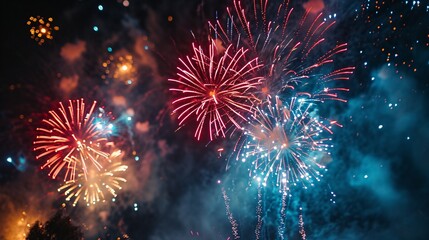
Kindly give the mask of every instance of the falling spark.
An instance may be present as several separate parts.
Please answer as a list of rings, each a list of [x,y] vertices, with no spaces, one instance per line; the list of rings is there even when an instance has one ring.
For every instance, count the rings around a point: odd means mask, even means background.
[[[284,236],[286,228],[285,219],[286,221],[286,216],[287,198],[287,193],[285,190],[282,194],[281,204],[280,215],[280,223],[278,227],[278,234],[279,232],[280,239],[284,239]]]
[[[302,213],[302,209],[300,206],[299,223],[299,230],[300,228],[299,232],[301,236],[301,238],[302,240],[306,240],[306,234],[304,226],[304,222]]]
[[[260,239],[260,235],[262,226],[262,190],[261,186],[258,186],[258,197],[256,211],[257,218],[257,222],[255,230],[255,239],[259,240]]]
[[[238,231],[238,224],[233,215],[230,209],[230,200],[226,193],[225,189],[223,188],[222,187],[222,192],[226,208],[227,215],[229,220],[231,224],[232,230],[233,236],[234,234],[234,239],[240,239],[240,237]]]

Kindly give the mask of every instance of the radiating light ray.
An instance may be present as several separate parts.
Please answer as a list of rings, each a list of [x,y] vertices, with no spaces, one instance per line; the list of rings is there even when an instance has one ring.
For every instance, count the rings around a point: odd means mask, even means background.
[[[256,58],[249,60],[246,56],[248,51],[243,48],[234,51],[230,44],[226,49],[219,49],[214,40],[209,45],[208,53],[201,47],[193,46],[193,56],[180,59],[181,65],[178,69],[177,79],[168,79],[178,87],[170,88],[171,91],[179,94],[173,102],[174,108],[173,113],[178,114],[179,124],[179,128],[183,126],[186,121],[195,121],[197,125],[194,136],[200,141],[203,130],[207,130],[211,141],[218,136],[225,137],[226,129],[232,127],[239,128],[243,127],[241,123],[246,120],[245,114],[253,111],[255,102],[258,102],[254,93],[263,78],[252,74],[261,66]]]
[[[282,191],[287,191],[290,185],[296,185],[300,182],[306,189],[308,184],[312,186],[314,181],[319,181],[326,164],[330,159],[330,154],[329,150],[332,146],[329,142],[331,139],[329,135],[333,133],[330,126],[337,123],[333,121],[325,123],[316,116],[313,116],[313,104],[301,99],[292,98],[291,103],[282,103],[277,95],[274,99],[268,98],[267,101],[258,107],[254,115],[249,118],[249,125],[244,129],[245,138],[244,143],[237,156],[237,159],[243,162],[250,162],[249,173],[253,179],[264,186],[271,182]]]
[[[43,120],[43,126],[36,129],[38,133],[34,142],[34,150],[37,154],[36,159],[42,159],[46,161],[41,167],[42,169],[47,167],[50,168],[49,176],[55,179],[64,168],[65,172],[64,180],[74,180],[76,176],[76,168],[81,169],[86,177],[88,167],[93,166],[97,169],[102,169],[102,161],[107,161],[109,154],[103,150],[108,142],[107,138],[111,131],[110,125],[105,125],[102,114],[95,115],[96,101],[88,108],[85,104],[83,99],[78,100],[69,100],[69,104],[67,108],[60,102],[60,107],[56,110],[49,111],[49,117]]]
[[[118,159],[121,154],[121,150],[115,150],[109,157],[110,162],[106,164],[101,170],[94,168],[87,169],[89,170],[86,178],[83,173],[80,173],[76,179],[65,182],[58,190],[60,192],[64,192],[66,196],[66,202],[74,199],[72,203],[75,207],[80,200],[85,201],[87,206],[96,204],[99,202],[104,202],[106,198],[106,194],[109,193],[115,198],[117,195],[116,191],[122,189],[121,184],[126,183],[126,178],[123,177],[128,167],[122,163],[120,159]]]
[[[40,46],[48,40],[52,40],[53,38],[53,32],[59,30],[59,26],[53,26],[53,18],[49,17],[46,21],[44,18],[39,16],[35,17],[31,16],[27,22],[27,24],[30,28],[30,30],[31,38],[35,40]]]
[[[303,14],[289,6],[289,0],[278,3],[271,3],[267,0],[252,1],[251,7],[238,0],[233,0],[233,7],[227,8],[228,17],[225,24],[219,20],[209,23],[213,38],[217,39],[225,45],[233,45],[237,48],[243,47],[250,50],[249,57],[257,57],[264,67],[260,69],[260,73],[265,79],[260,89],[262,96],[277,95],[288,89],[297,95],[304,93],[313,99],[322,101],[330,99],[346,101],[337,94],[343,91],[348,91],[347,88],[336,87],[332,81],[347,80],[355,67],[347,67],[335,69],[334,60],[336,55],[347,51],[347,44],[337,44],[325,51],[327,44],[325,34],[336,23],[323,20],[322,13],[315,15],[308,11]]]

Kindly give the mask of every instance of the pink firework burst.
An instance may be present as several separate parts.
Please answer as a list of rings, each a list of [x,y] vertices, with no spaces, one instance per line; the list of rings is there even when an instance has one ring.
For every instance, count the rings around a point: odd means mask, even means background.
[[[326,38],[328,30],[334,25],[334,21],[330,22],[325,20],[322,13],[314,14],[309,10],[302,14],[298,13],[294,8],[289,6],[289,1],[280,1],[280,3],[271,3],[267,0],[253,1],[248,6],[237,0],[233,0],[233,8],[227,8],[228,17],[226,23],[220,21],[208,22],[214,37],[226,45],[232,44],[237,46],[241,46],[250,50],[249,57],[257,57],[264,67],[260,69],[260,74],[266,79],[260,89],[262,99],[269,95],[275,95],[283,93],[287,89],[290,96],[306,94],[308,98],[319,101],[332,100],[346,101],[339,97],[339,92],[348,91],[348,88],[336,87],[333,82],[341,80],[347,80],[355,67],[337,68],[334,63],[335,55],[347,51],[347,43],[331,44]]]
[[[174,108],[173,113],[178,114],[179,126],[182,127],[187,120],[195,121],[197,125],[194,136],[200,141],[203,129],[208,130],[208,134],[211,140],[219,136],[225,137],[225,131],[231,127],[241,128],[241,122],[246,121],[245,114],[253,111],[255,102],[259,100],[254,94],[256,90],[261,83],[262,77],[254,74],[262,65],[258,63],[258,58],[248,59],[246,49],[242,48],[235,50],[233,46],[229,44],[226,49],[221,46],[217,46],[214,40],[209,44],[208,53],[204,51],[202,47],[193,45],[193,56],[183,59],[179,59],[181,64],[178,68],[177,79],[168,79],[177,86],[169,90],[177,93],[177,97],[173,102]]]
[[[34,150],[37,154],[35,159],[42,159],[46,161],[41,167],[42,169],[47,167],[50,168],[49,176],[55,179],[62,170],[67,169],[63,180],[74,180],[76,175],[76,168],[82,169],[86,178],[88,164],[91,164],[99,170],[103,167],[101,161],[109,159],[109,154],[102,150],[108,145],[107,137],[111,130],[111,125],[105,123],[102,112],[98,115],[93,112],[96,110],[96,101],[88,108],[85,104],[83,99],[78,100],[70,100],[67,108],[60,102],[60,107],[56,110],[49,111],[49,116],[41,122],[44,126],[35,129],[38,133],[34,142]]]

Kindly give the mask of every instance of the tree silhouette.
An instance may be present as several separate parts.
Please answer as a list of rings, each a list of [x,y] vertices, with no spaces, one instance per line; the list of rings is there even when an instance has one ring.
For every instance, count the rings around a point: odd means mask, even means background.
[[[81,228],[72,224],[70,217],[63,215],[63,210],[59,210],[51,219],[49,219],[46,223],[42,224],[37,220],[30,229],[29,233],[26,240],[79,240],[83,239],[83,234]]]

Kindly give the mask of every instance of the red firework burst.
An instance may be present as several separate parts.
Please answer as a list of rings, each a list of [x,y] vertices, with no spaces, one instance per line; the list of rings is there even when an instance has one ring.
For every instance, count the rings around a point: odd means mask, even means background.
[[[102,167],[100,159],[108,160],[109,154],[102,150],[106,146],[107,140],[106,136],[110,133],[110,128],[101,121],[102,114],[97,116],[94,112],[96,105],[96,100],[89,108],[85,106],[84,99],[78,100],[69,100],[69,105],[67,108],[60,102],[60,106],[57,111],[49,111],[49,117],[42,121],[44,126],[36,129],[38,134],[34,143],[34,150],[37,154],[36,159],[43,159],[47,161],[41,167],[42,169],[46,167],[50,168],[49,176],[51,176],[54,180],[65,167],[66,171],[64,178],[66,180],[74,180],[76,175],[76,170],[78,167],[82,169],[85,176],[87,175],[87,164],[93,164],[99,171]]]
[[[208,54],[200,47],[196,47],[193,43],[193,56],[180,59],[181,64],[178,68],[178,79],[168,79],[178,86],[169,90],[178,93],[178,97],[172,102],[175,106],[173,113],[178,113],[179,125],[181,128],[187,119],[193,119],[198,123],[194,135],[199,141],[203,129],[208,129],[210,140],[219,136],[225,137],[226,128],[232,127],[241,128],[241,122],[246,120],[244,113],[251,113],[254,108],[255,101],[258,101],[254,93],[257,88],[261,83],[262,77],[253,74],[261,67],[256,57],[250,60],[246,58],[247,51],[243,48],[236,50],[230,44],[225,50],[222,46],[217,46],[215,41],[211,41],[208,50]]]
[[[335,56],[347,50],[347,43],[329,45],[327,32],[336,22],[324,19],[322,13],[314,14],[309,10],[302,14],[297,14],[293,7],[289,7],[289,1],[285,0],[278,3],[271,3],[267,0],[254,1],[248,6],[238,0],[233,0],[233,8],[227,8],[228,20],[226,25],[219,20],[215,22],[209,22],[214,37],[224,44],[231,44],[244,47],[250,50],[249,56],[258,58],[264,66],[260,71],[266,80],[260,89],[263,97],[280,94],[288,88],[291,92],[291,96],[305,95],[309,98],[319,101],[332,100],[346,101],[337,94],[348,89],[334,86],[333,81],[348,80],[355,67],[336,68],[333,64]]]

